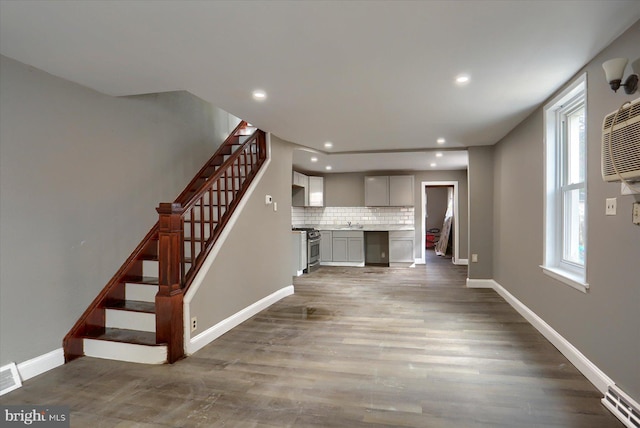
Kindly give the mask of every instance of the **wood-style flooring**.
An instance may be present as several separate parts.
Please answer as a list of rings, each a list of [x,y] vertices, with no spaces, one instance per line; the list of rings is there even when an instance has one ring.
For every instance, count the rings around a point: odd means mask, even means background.
[[[26,382],[23,387],[0,398],[0,404],[70,405],[72,427],[453,427],[552,427],[599,428],[624,426],[600,404],[601,395],[557,350],[492,290],[465,288],[466,268],[452,265],[450,260],[429,255],[427,265],[413,268],[351,268],[325,267],[294,280],[295,292],[191,356],[173,365],[149,366],[84,357]]]

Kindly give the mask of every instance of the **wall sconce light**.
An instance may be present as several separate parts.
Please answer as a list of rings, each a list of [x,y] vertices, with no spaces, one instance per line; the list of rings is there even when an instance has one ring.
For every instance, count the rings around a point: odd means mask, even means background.
[[[623,84],[622,80],[626,66],[628,62],[628,58],[616,58],[607,61],[602,64],[603,69],[604,69],[607,81],[614,92],[616,92],[623,85],[626,94],[632,94],[637,91],[638,83],[638,74],[640,74],[640,58],[632,63],[632,67],[636,74],[631,74]]]

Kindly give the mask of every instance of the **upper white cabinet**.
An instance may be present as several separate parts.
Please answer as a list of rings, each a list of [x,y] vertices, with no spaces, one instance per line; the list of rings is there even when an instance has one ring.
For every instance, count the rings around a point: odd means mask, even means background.
[[[320,207],[324,206],[324,178],[320,177],[308,176],[293,170],[292,181],[292,206],[309,206]]]
[[[389,206],[414,206],[414,176],[389,176]]]
[[[414,176],[365,176],[365,206],[414,206]]]
[[[365,206],[389,206],[389,176],[367,176],[364,178],[365,182]]]
[[[315,207],[320,207],[324,206],[324,177],[308,176],[308,206]]]
[[[308,187],[308,176],[305,175],[296,171],[293,171],[292,184],[295,186],[304,187]]]

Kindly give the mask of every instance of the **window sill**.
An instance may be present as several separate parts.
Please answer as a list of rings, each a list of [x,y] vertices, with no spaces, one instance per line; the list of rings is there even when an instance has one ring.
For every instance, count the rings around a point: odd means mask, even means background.
[[[554,267],[540,266],[545,274],[581,292],[586,293],[589,288],[589,284],[585,282],[583,278],[571,272]]]

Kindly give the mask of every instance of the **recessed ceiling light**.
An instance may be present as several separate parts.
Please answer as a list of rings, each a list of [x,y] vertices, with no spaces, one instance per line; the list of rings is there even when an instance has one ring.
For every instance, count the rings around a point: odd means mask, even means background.
[[[431,162],[430,167],[436,167],[437,165],[435,162],[433,163],[432,164]]]
[[[312,162],[317,162],[318,160],[318,158],[316,157],[311,157],[310,160]]]
[[[455,80],[457,84],[462,85],[468,84],[470,80],[470,76],[466,74],[461,74],[457,76],[456,76]]]
[[[438,152],[434,155],[439,158],[443,156],[443,153],[442,152]]]
[[[332,170],[332,166],[328,165],[326,166],[325,167],[325,168],[327,171]]]
[[[445,138],[441,138],[443,137],[439,138],[435,141],[439,144],[444,144],[446,142]]]
[[[267,97],[267,95],[265,91],[261,90],[255,90],[252,92],[252,96],[254,100],[258,101],[262,101],[266,99]]]
[[[333,143],[329,141],[328,141],[324,143],[324,147],[328,149],[329,149],[333,147]]]

